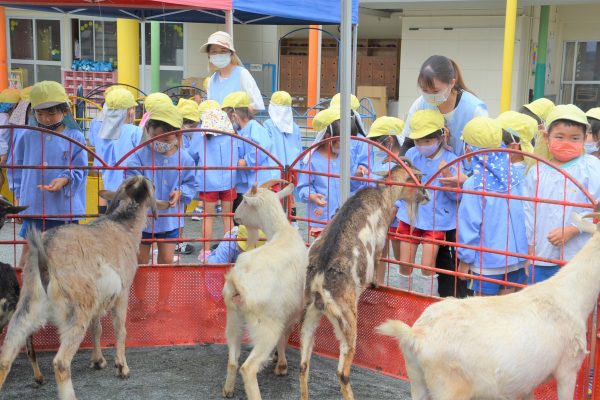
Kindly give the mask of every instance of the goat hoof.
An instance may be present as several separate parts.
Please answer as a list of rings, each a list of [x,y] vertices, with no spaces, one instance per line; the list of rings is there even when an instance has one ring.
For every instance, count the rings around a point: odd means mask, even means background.
[[[224,387],[223,386],[222,393],[222,397],[225,398],[232,398],[234,395],[234,389],[228,389]]]
[[[34,382],[32,383],[32,387],[36,388],[41,386],[45,383],[43,375],[38,377],[34,377]]]
[[[277,365],[274,370],[275,375],[278,376],[286,376],[288,375],[288,371],[287,364],[283,364],[285,365]]]
[[[117,376],[122,379],[126,379],[129,378],[130,372],[128,366],[124,365],[115,365],[116,371]]]
[[[107,366],[107,362],[103,356],[102,358],[95,360],[91,360],[89,366],[89,368],[94,369],[99,369],[97,370],[103,369]]]
[[[379,286],[380,285],[376,282],[372,282],[369,284],[369,288],[372,289],[377,289]]]

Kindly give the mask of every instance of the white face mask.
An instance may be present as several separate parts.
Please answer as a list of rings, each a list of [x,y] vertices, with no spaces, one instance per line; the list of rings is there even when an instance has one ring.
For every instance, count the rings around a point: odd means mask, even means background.
[[[422,96],[427,103],[434,106],[438,106],[446,101],[450,95],[451,89],[449,86],[445,91],[441,91],[436,93],[425,93],[425,92],[421,90],[422,94]]]
[[[222,69],[228,66],[231,62],[231,54],[227,53],[223,53],[225,54],[214,54],[209,56],[209,61],[219,69]]]

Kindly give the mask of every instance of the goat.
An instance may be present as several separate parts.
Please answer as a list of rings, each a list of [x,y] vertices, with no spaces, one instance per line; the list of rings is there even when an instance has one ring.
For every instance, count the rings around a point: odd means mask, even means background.
[[[6,326],[14,313],[18,300],[20,292],[20,288],[14,268],[8,264],[0,262],[0,331]],[[29,335],[26,340],[27,354],[32,366],[35,382],[40,385],[44,383],[44,377],[39,368],[33,343],[33,336]],[[28,206],[15,206],[8,201],[4,197],[0,196],[0,230],[5,222],[7,214],[16,214],[26,209]]]
[[[412,400],[463,400],[479,398],[510,399],[534,399],[534,388],[553,376],[556,380],[559,400],[572,400],[579,368],[586,354],[586,322],[596,303],[600,290],[600,271],[597,260],[600,256],[600,232],[596,231],[583,248],[552,278],[515,293],[499,296],[447,299],[429,306],[414,324],[412,328],[400,321],[389,320],[378,327],[379,332],[399,339],[411,384]]]
[[[361,189],[343,205],[309,250],[309,263],[305,293],[305,308],[301,333],[301,352],[300,379],[301,399],[308,400],[308,379],[310,359],[314,342],[314,333],[323,314],[330,320],[340,344],[340,354],[337,372],[344,400],[354,399],[349,379],[350,368],[355,352],[357,328],[357,303],[360,295],[368,284],[376,286],[375,266],[379,259],[386,242],[388,229],[396,213],[395,201],[399,199],[405,199],[410,205],[428,200],[427,192],[421,186],[380,186]],[[415,184],[414,175],[421,175],[416,169],[412,175],[402,165],[396,165],[389,173],[391,181],[400,183],[409,182]]]
[[[20,298],[14,315],[9,324],[5,340],[0,353],[0,390],[5,380],[18,351],[27,336],[50,320],[58,327],[61,345],[53,361],[53,365],[60,400],[75,399],[71,376],[71,362],[89,326],[92,330],[93,344],[90,367],[101,369],[107,365],[100,348],[101,325],[100,318],[111,309],[116,338],[115,366],[117,375],[122,378],[128,378],[130,371],[125,358],[125,323],[130,287],[137,269],[137,255],[143,229],[147,222],[147,209],[151,208],[154,217],[157,208],[168,209],[168,202],[156,201],[152,183],[140,175],[122,183],[117,192],[101,191],[99,195],[112,202],[105,215],[87,225],[68,224],[49,230],[42,235],[35,229],[28,233],[30,250],[23,274],[23,285]]]
[[[270,180],[257,189],[256,184],[245,194],[242,202],[235,212],[235,221],[248,227],[248,244],[255,243],[258,238],[258,228],[265,232],[267,240],[263,246],[240,254],[234,266],[226,276],[223,295],[227,310],[227,320],[226,333],[229,350],[227,376],[222,392],[223,397],[233,397],[243,330],[242,327],[245,322],[254,347],[240,369],[243,379],[246,394],[249,400],[261,399],[257,378],[258,371],[277,345],[277,363],[274,371],[276,375],[282,376],[287,374],[287,361],[285,355],[285,348],[293,325],[298,321],[302,311],[302,298],[308,261],[306,246],[298,230],[289,223],[279,201],[292,193],[294,188],[294,184],[289,184],[277,194],[272,192],[267,188],[278,182],[288,183],[280,180]]]

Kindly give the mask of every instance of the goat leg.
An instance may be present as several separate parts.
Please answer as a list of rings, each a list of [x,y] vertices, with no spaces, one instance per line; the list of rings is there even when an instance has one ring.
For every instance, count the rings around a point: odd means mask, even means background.
[[[239,370],[243,378],[246,395],[249,400],[262,400],[257,379],[257,374],[261,367],[268,358],[275,347],[279,339],[283,333],[283,329],[274,329],[273,324],[256,321],[248,321],[248,327],[251,337],[255,338],[254,346],[248,357]]]
[[[90,361],[89,368],[102,369],[106,367],[107,363],[105,358],[103,357],[100,345],[100,341],[102,332],[102,328],[99,317],[97,316],[91,319],[91,326],[93,341],[93,348]]]
[[[71,362],[79,347],[84,338],[87,327],[80,324],[74,324],[65,331],[61,333],[61,344],[57,353],[53,361],[53,366],[59,393],[59,400],[76,400],[76,398],[71,377]],[[80,315],[76,315],[75,318],[82,319]]]
[[[344,400],[354,400],[354,397],[349,378],[350,369],[352,364],[356,349],[357,323],[357,311],[356,302],[348,308],[342,310],[342,314],[345,321],[335,319],[337,325],[334,325],[336,332],[339,330],[340,347],[340,355],[337,374],[339,379],[342,395]]]
[[[277,345],[277,363],[274,370],[275,375],[280,376],[286,376],[288,373],[288,365],[285,351],[290,333],[293,326],[290,323],[285,329]]]
[[[116,301],[112,310],[113,324],[115,332],[116,342],[116,350],[114,363],[117,376],[124,379],[129,377],[130,371],[126,361],[125,352],[126,327],[125,325],[129,295],[129,291],[128,290],[122,292],[121,296]]]
[[[300,374],[300,380],[301,400],[308,400],[308,380],[310,365],[311,354],[314,346],[314,334],[322,315],[321,311],[317,309],[313,302],[306,309],[303,318],[301,333],[301,351]]]
[[[39,367],[33,342],[33,335],[29,335],[26,341],[27,355],[31,363],[34,374],[34,379],[37,384],[42,385],[44,382],[44,377]]]
[[[228,295],[227,297],[227,289],[231,287],[226,284],[224,291],[224,295],[227,308],[227,316],[226,333],[228,348],[228,363],[226,380],[222,390],[222,397],[233,398],[241,347],[241,343],[243,328],[242,320],[236,305],[235,306]]]

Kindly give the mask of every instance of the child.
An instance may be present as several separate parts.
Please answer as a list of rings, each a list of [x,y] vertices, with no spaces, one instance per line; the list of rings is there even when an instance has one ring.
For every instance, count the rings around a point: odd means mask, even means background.
[[[0,92],[0,125],[8,125],[11,114],[17,104],[20,100],[20,90],[9,88]],[[8,158],[8,153],[12,142],[11,133],[11,129],[0,129],[0,166],[4,166]],[[4,176],[2,172],[0,172],[0,188],[4,185]]]
[[[181,114],[183,118],[183,122],[182,129],[193,129],[199,127],[201,114],[199,109],[199,105],[193,100],[186,99],[180,98],[178,102],[177,107]],[[190,153],[190,143],[192,136],[193,138],[194,133],[189,132],[182,135],[182,147]]]
[[[239,91],[230,94],[226,96],[221,107],[227,114],[232,124],[234,129],[240,136],[250,140],[271,153],[273,150],[272,142],[267,131],[260,123],[253,119],[253,115],[249,108],[250,106],[250,99],[246,92]],[[237,196],[233,204],[233,212],[242,201],[244,195],[256,181],[259,185],[273,178],[279,177],[279,172],[274,169],[258,169],[253,169],[238,170],[238,181],[236,185]],[[251,144],[241,140],[239,143],[240,148],[239,159],[237,165],[239,167],[264,167],[273,166],[274,162],[270,160],[268,155]]]
[[[530,103],[523,105],[518,111],[535,119],[538,124],[538,130],[543,131],[548,115],[555,105],[551,100],[544,98],[540,98],[535,100]]]
[[[394,165],[390,153],[398,156],[403,138],[404,121],[398,118],[386,116],[383,116],[376,119],[371,126],[367,138],[385,147],[388,151],[384,151],[374,146],[371,149],[371,168],[369,178],[377,180],[384,178],[380,174],[388,174]],[[376,279],[379,284],[384,283],[385,275],[385,262],[378,262],[376,269]],[[395,232],[397,227],[398,221],[396,217],[390,227],[390,231]],[[389,241],[387,241],[382,253],[387,256],[389,248]]]
[[[50,81],[42,81],[33,86],[30,95],[30,100],[33,111],[33,121],[37,126],[58,132],[82,144],[78,146],[66,140],[47,133],[29,129],[18,130],[17,138],[9,155],[7,166],[59,166],[65,169],[20,169],[8,168],[9,186],[15,197],[15,204],[28,205],[27,209],[21,213],[22,216],[48,214],[48,218],[35,218],[25,219],[19,234],[25,239],[28,229],[35,227],[42,231],[71,222],[76,224],[81,217],[69,217],[69,215],[82,215],[86,213],[85,202],[85,191],[87,156],[84,137],[70,114],[67,94],[61,83]],[[19,264],[22,268],[29,248],[25,243]]]
[[[106,93],[103,117],[100,127],[95,135],[95,151],[108,165],[113,166],[125,155],[140,143],[142,135],[142,130],[134,124],[136,101],[128,89],[118,87]],[[122,182],[124,174],[122,170],[105,170],[101,172],[104,189],[116,191]],[[106,200],[99,198],[98,207],[101,214],[106,212],[107,204]],[[95,166],[101,165],[98,159],[93,161]]]
[[[440,169],[440,164],[445,165],[456,159],[451,147],[447,145],[447,132],[444,126],[444,117],[438,110],[424,109],[415,112],[410,119],[409,138],[415,141],[415,145],[405,153],[410,163],[422,172],[422,181],[425,182]],[[445,232],[456,228],[457,197],[455,193],[443,191],[429,191],[430,200],[427,204],[420,204],[417,210],[409,210],[405,201],[397,201],[398,211],[396,217],[399,221],[396,233],[415,236],[421,238],[445,240]],[[403,263],[414,264],[419,242],[423,245],[421,264],[428,267],[434,267],[439,248],[437,244],[422,242],[418,239],[400,240],[399,247],[397,241],[393,242],[395,256]],[[414,284],[415,289],[438,297],[438,283],[437,274],[428,270],[421,270],[419,274],[413,276],[419,281]],[[400,266],[400,288],[407,290],[412,284],[413,268],[404,264]],[[433,186],[442,186],[436,178],[432,183]]]
[[[190,169],[176,169],[180,167],[191,167],[195,164],[188,153],[181,148],[181,138],[176,134],[169,134],[158,139],[138,150],[127,163],[127,176],[142,175],[155,183],[155,195],[158,200],[168,201],[170,208],[163,213],[171,214],[182,213],[186,206],[192,199],[196,191],[194,171]],[[176,239],[173,241],[158,241],[158,264],[169,264],[173,262],[174,252],[180,228],[184,226],[184,219],[176,216],[160,217],[143,231],[138,260],[139,264],[149,264],[150,244],[145,241]],[[180,129],[182,125],[183,119],[178,109],[170,101],[155,101],[150,94],[151,106],[147,106],[149,118],[144,129],[144,135],[150,139]],[[172,285],[172,275],[164,275],[161,279],[159,291],[159,308],[168,309],[168,299]],[[147,275],[142,274],[138,276],[135,288],[137,298],[143,300]],[[141,167],[155,167],[168,167],[172,169],[137,169]]]
[[[525,114],[512,111],[506,111],[496,118],[503,130],[503,141],[509,149],[520,150],[533,154],[533,144],[530,142],[536,138],[538,126],[535,119]],[[513,166],[522,169],[523,175],[525,172],[526,165],[530,165],[534,162],[532,158],[525,159],[523,156],[512,154],[511,161]],[[509,141],[509,136],[512,140]]]
[[[208,257],[208,264],[226,264],[235,263],[240,253],[256,248],[264,244],[266,238],[265,233],[259,230],[259,236],[260,240],[254,246],[250,247],[247,242],[248,234],[246,227],[243,224],[235,227],[225,234],[224,239],[239,239],[236,241],[231,241],[225,240],[220,242],[216,249],[213,250]]]
[[[529,169],[526,179],[526,193],[528,197],[578,203],[589,203],[590,201],[574,184],[558,171],[562,169],[577,181],[596,199],[600,197],[600,160],[593,156],[585,154],[584,145],[588,123],[585,113],[573,104],[556,106],[549,114],[546,121],[547,131],[544,135],[543,140],[551,156],[549,161],[554,168],[538,162]],[[529,247],[529,254],[553,260],[569,261],[589,239],[589,234],[580,232],[571,220],[572,212],[586,214],[590,209],[529,201],[525,205],[527,236]],[[558,264],[544,261],[533,261],[529,268],[528,282],[533,283],[540,282],[547,279],[556,273],[560,267]]]
[[[213,224],[217,201],[221,200],[223,209],[224,231],[230,231],[233,223],[231,215],[233,203],[237,195],[235,187],[239,172],[228,168],[237,164],[239,157],[239,143],[234,137],[213,132],[203,132],[192,137],[191,146],[193,158],[198,167],[219,167],[223,169],[197,169],[196,174],[196,182],[203,208],[207,214],[203,227],[203,236],[208,239],[213,238]],[[232,125],[226,113],[218,108],[205,110],[202,116],[202,129],[206,129],[230,133],[234,133]],[[210,252],[210,242],[206,241],[203,245],[198,258],[201,262],[206,262]]]
[[[290,166],[302,151],[301,135],[299,126],[293,121],[292,103],[292,99],[288,92],[283,91],[273,92],[268,108],[270,119],[266,120],[264,124],[265,129],[269,132],[270,138],[273,144],[273,154],[285,167]],[[296,209],[293,196],[291,197],[292,205],[291,212],[292,216],[296,216]]]
[[[590,127],[586,140],[585,147],[586,153],[600,158],[600,150],[599,146],[600,140],[600,107],[589,109],[586,114]]]
[[[485,248],[522,254],[527,254],[523,204],[520,200],[463,193],[458,212],[458,225],[457,229],[458,243],[471,246],[480,246]],[[489,152],[472,156],[473,174],[463,185],[464,190],[488,192],[524,196],[523,169],[512,167],[508,153]],[[458,246],[457,252],[460,260],[459,272],[467,273],[469,269],[474,276],[480,276],[517,283],[525,283],[524,258],[492,253]],[[497,121],[487,117],[477,117],[466,124],[461,137],[466,143],[467,153],[486,148],[505,148],[502,129]],[[493,295],[511,292],[515,289],[494,283],[472,279],[469,288],[479,295]]]
[[[300,169],[310,172],[299,174],[297,188],[299,200],[307,203],[307,218],[309,218],[309,230],[311,230],[311,223],[317,222],[319,228],[323,227],[334,215],[339,207],[339,178],[320,175],[310,173],[314,172],[340,175],[340,162],[339,158],[340,146],[339,139],[322,144],[307,154],[300,164]],[[315,139],[314,145],[330,137],[339,137],[340,129],[340,110],[333,108],[328,108],[317,113],[313,120],[313,129],[319,133]],[[355,172],[355,176],[363,176],[356,160],[351,158],[350,163],[350,170]]]

